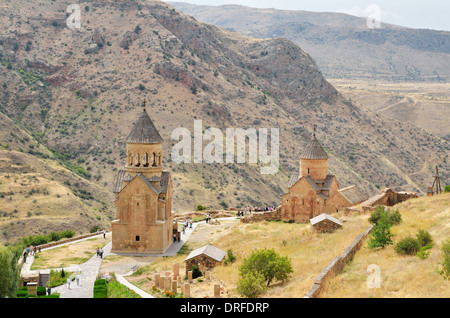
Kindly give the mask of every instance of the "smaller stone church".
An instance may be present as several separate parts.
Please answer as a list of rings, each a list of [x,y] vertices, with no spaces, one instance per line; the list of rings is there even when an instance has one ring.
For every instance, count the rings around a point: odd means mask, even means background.
[[[116,218],[112,223],[112,252],[119,253],[164,253],[173,242],[174,230],[174,218],[171,210],[172,190],[171,174],[163,170],[162,159],[162,150],[163,140],[144,108],[126,140],[126,150],[127,156],[125,169],[119,171],[117,176],[115,189],[116,197],[115,203],[116,209]]]
[[[311,219],[323,213],[331,214],[344,207],[349,207],[365,201],[368,197],[364,193],[354,186],[339,189],[339,185],[337,179],[334,175],[328,174],[328,155],[316,137],[314,132],[308,145],[300,156],[300,167],[299,172],[292,175],[288,183],[288,193],[282,196],[282,210],[281,215],[282,221],[293,221],[297,223],[307,223]]]

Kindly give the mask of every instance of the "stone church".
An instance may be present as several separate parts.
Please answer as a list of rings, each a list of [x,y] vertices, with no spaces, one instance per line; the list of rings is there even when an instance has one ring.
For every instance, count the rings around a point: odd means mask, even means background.
[[[316,137],[314,133],[309,144],[300,155],[300,166],[299,173],[293,174],[288,183],[288,193],[282,196],[282,209],[281,216],[283,221],[293,221],[297,223],[306,223],[311,219],[323,213],[333,213],[344,207],[348,207],[362,202],[367,199],[366,195],[354,186],[347,187],[343,189],[339,189],[338,181],[334,175],[328,174],[328,155]]]
[[[116,197],[115,203],[116,209],[116,218],[112,223],[112,252],[127,253],[164,253],[169,247],[173,241],[173,215],[171,210],[172,188],[171,174],[163,170],[162,161],[162,150],[163,140],[144,108],[126,140],[126,152],[127,156],[125,169],[118,172],[115,189]]]

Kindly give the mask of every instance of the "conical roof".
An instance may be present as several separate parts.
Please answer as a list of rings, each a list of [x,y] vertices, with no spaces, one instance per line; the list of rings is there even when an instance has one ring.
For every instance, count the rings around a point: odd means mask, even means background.
[[[127,143],[162,143],[163,140],[155,126],[147,113],[145,109],[144,109],[126,140]]]
[[[308,145],[300,155],[300,159],[328,159],[328,156],[326,152],[320,143],[317,139],[314,133],[309,144]]]

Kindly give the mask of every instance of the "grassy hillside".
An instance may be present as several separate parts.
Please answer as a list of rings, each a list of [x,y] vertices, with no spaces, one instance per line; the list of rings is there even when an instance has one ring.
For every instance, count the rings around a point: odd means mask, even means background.
[[[323,297],[354,297],[358,298],[379,297],[419,298],[434,297],[450,298],[449,281],[445,280],[440,274],[442,258],[441,249],[443,243],[450,238],[450,193],[429,197],[423,197],[407,201],[396,206],[402,216],[402,222],[392,228],[392,232],[396,235],[393,241],[397,242],[406,237],[410,236],[414,237],[419,229],[427,230],[431,235],[434,241],[429,257],[423,260],[416,256],[402,256],[396,253],[393,246],[374,251],[363,247],[355,256],[352,262],[344,268],[342,273],[330,281],[329,290],[320,295]],[[381,283],[380,288],[367,288],[367,279],[369,275],[366,268],[371,264],[379,265],[381,272]]]

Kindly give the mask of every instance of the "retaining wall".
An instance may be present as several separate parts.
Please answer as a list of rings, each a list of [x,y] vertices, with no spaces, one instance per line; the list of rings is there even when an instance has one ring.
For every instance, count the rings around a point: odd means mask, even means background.
[[[346,249],[341,255],[335,257],[323,271],[315,278],[314,283],[310,290],[305,294],[304,298],[317,298],[328,282],[331,279],[340,273],[346,264],[352,259],[355,254],[361,247],[364,240],[373,229],[373,225],[370,225],[363,233],[359,234],[356,238]]]

